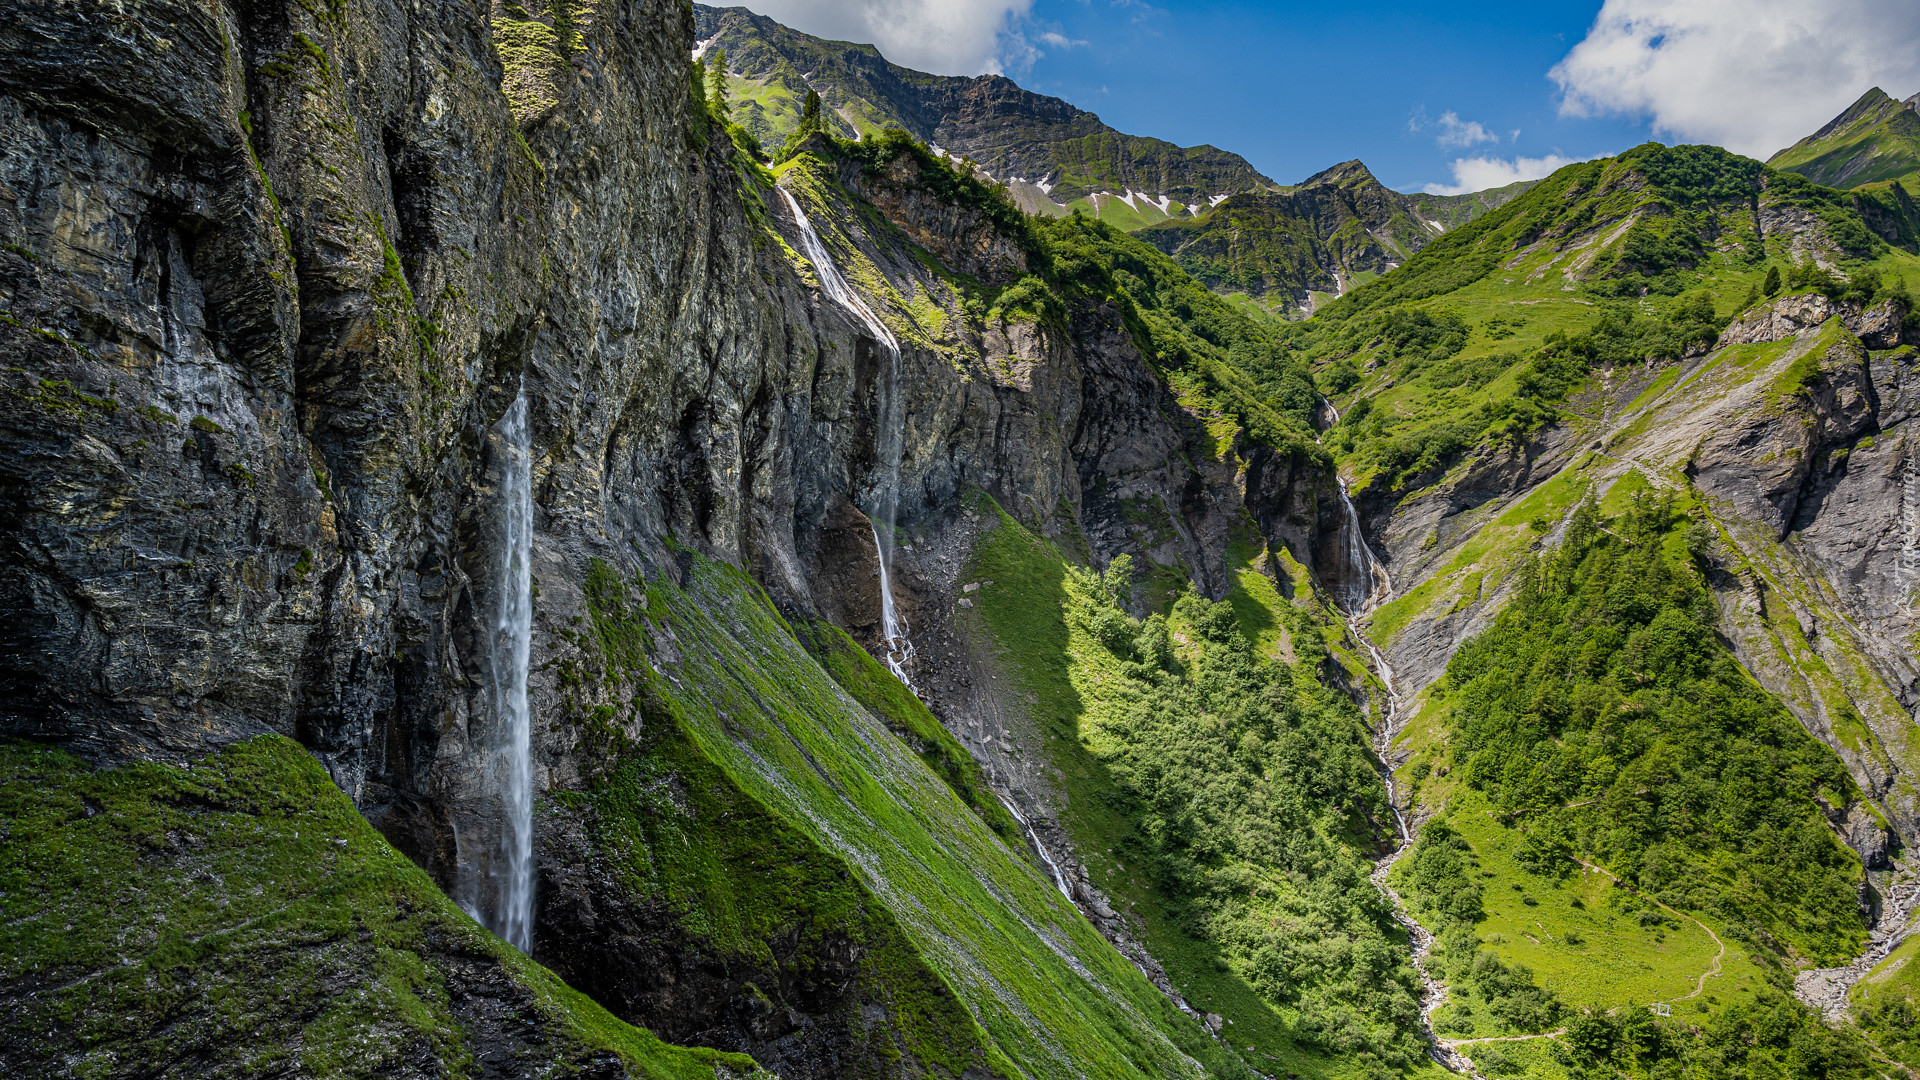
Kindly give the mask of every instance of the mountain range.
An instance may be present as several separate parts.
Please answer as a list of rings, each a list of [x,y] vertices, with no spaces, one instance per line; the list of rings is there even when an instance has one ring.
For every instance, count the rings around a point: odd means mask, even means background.
[[[982,176],[1004,187],[1025,212],[1062,217],[1077,210],[1128,231],[1159,225],[1149,239],[1208,284],[1248,294],[1294,316],[1311,312],[1317,302],[1397,265],[1431,238],[1523,192],[1529,181],[1467,196],[1404,195],[1383,187],[1359,161],[1333,166],[1292,187],[1276,184],[1234,154],[1208,146],[1184,148],[1156,139],[1125,135],[1063,100],[1030,93],[1003,76],[938,77],[888,63],[873,46],[827,41],[798,32],[742,8],[696,7],[697,52],[724,52],[736,119],[764,146],[780,146],[797,127],[807,91],[818,92],[840,135],[853,138],[894,126],[945,153],[969,160]]]
[[[1455,196],[1405,195],[1383,187],[1357,159],[1325,170],[1292,187],[1237,193],[1192,219],[1163,222],[1141,231],[1141,237],[1176,259],[1183,269],[1216,290],[1270,299],[1279,310],[1297,315],[1310,314],[1317,305],[1396,267],[1435,238],[1516,197],[1532,186],[1531,180],[1484,192]]]
[[[1076,205],[1097,213],[1138,217],[1142,223],[1191,213],[1230,194],[1273,184],[1237,155],[1208,146],[1184,148],[1162,140],[1122,134],[1065,101],[1028,92],[1004,76],[952,77],[931,75],[891,64],[872,46],[828,41],[803,34],[742,8],[717,9],[695,5],[699,49],[725,51],[732,91],[741,124],[765,145],[778,146],[799,125],[801,105],[809,88],[818,92],[842,135],[854,138],[892,125],[955,156],[970,158],[983,173],[1007,185],[1031,212],[1066,213]]]
[[[1904,111],[1872,96],[1772,166],[1710,146],[1641,145],[1514,188],[1450,198],[1391,193],[1356,160],[1282,187],[1228,153],[1128,136],[1002,79],[936,79],[753,16],[664,0],[463,8],[348,4],[17,6],[0,35],[0,1003],[0,1074],[39,1077],[1124,1080],[1419,1077],[1894,1080],[1920,1069],[1920,607],[1919,202],[1893,160]],[[793,127],[808,85],[829,108],[820,131]]]

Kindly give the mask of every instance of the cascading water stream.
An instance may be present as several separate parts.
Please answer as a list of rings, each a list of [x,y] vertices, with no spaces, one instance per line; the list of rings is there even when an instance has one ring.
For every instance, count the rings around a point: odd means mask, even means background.
[[[907,623],[897,610],[891,587],[891,564],[894,548],[894,531],[898,509],[901,465],[904,455],[904,410],[899,391],[902,374],[902,349],[890,329],[850,286],[838,270],[796,197],[788,189],[776,187],[793,217],[804,255],[814,266],[824,293],[859,320],[887,354],[887,363],[880,375],[876,392],[879,421],[875,447],[880,463],[880,483],[869,518],[878,552],[882,636],[888,668],[917,695],[907,670],[915,655]]]
[[[1356,629],[1353,635],[1369,656],[1370,666],[1385,690],[1380,724],[1372,746],[1393,814],[1397,840],[1394,850],[1376,863],[1370,879],[1389,901],[1396,921],[1408,932],[1412,948],[1411,959],[1423,985],[1421,1020],[1433,1060],[1446,1068],[1478,1077],[1474,1064],[1465,1055],[1441,1041],[1432,1025],[1432,1014],[1445,999],[1446,987],[1429,974],[1424,960],[1434,941],[1431,933],[1415,919],[1388,880],[1391,869],[1412,847],[1412,832],[1400,806],[1395,778],[1388,756],[1392,741],[1400,731],[1399,697],[1392,667],[1364,631]],[[1345,589],[1345,607],[1353,621],[1367,621],[1381,604],[1392,598],[1393,584],[1390,575],[1374,556],[1364,537],[1363,526],[1343,479],[1338,481],[1344,516],[1347,561],[1357,580]],[[1337,425],[1340,412],[1323,398]]]
[[[491,842],[475,859],[461,850],[462,901],[471,913],[498,936],[525,953],[531,950],[533,894],[531,723],[527,694],[532,624],[531,549],[533,526],[530,432],[526,395],[523,388],[490,436],[497,469],[497,520],[492,540],[495,570],[495,615],[487,641],[489,704],[493,715],[483,771],[489,792],[498,798],[498,819],[490,824]]]
[[[1007,810],[1024,829],[1040,858],[1048,870],[1057,888],[1070,903],[1075,903],[1072,889],[1058,863],[1050,854],[1031,823],[1005,795],[999,795],[1000,800]]]

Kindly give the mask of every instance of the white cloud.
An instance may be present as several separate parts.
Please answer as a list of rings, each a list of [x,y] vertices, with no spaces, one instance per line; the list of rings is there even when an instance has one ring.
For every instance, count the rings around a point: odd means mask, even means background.
[[[1498,142],[1500,137],[1476,121],[1462,121],[1456,112],[1448,111],[1442,115],[1438,123],[1441,130],[1436,140],[1441,147],[1468,147],[1485,142]]]
[[[1071,39],[1057,32],[1049,31],[1038,35],[1039,41],[1048,46],[1061,49],[1088,46],[1088,41],[1080,39]]]
[[[1511,160],[1483,157],[1457,159],[1452,164],[1455,184],[1429,184],[1425,186],[1426,193],[1437,195],[1458,195],[1500,187],[1526,180],[1543,179],[1564,166],[1584,159],[1551,154],[1540,158],[1518,157]]]
[[[1708,142],[1763,159],[1818,129],[1875,84],[1900,99],[1920,89],[1920,5],[1911,0],[1606,0],[1589,33],[1549,74],[1563,90],[1562,114],[1578,117],[1614,113],[1650,117],[1656,129],[1682,140]]]
[[[890,62],[938,74],[973,75],[1019,68],[1032,62],[1039,54],[1018,31],[1034,0],[745,0],[746,7],[804,32],[829,39],[875,44]]]

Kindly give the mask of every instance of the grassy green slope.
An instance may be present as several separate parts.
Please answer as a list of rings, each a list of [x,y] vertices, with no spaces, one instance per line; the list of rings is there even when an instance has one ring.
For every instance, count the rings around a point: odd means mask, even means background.
[[[940,1074],[972,1065],[1003,1075],[1114,1077],[1244,1076],[1242,1067],[1165,999],[997,832],[1005,826],[958,756],[965,752],[881,684],[871,661],[861,664],[820,627],[795,633],[745,575],[728,566],[695,558],[686,585],[598,568],[575,661],[580,722],[642,727],[670,720],[689,753],[781,826],[732,834],[729,862],[753,866],[754,850],[795,836],[843,867],[861,888],[844,894],[845,905],[878,904],[887,918],[865,918],[881,954],[870,977],[888,980],[903,1049]],[[724,868],[711,868],[706,886],[688,874],[681,901],[745,927],[738,940],[750,946],[756,921],[779,922],[751,908],[790,902],[796,883],[774,877],[765,889],[734,890]],[[873,708],[861,705],[810,653],[804,637],[828,657],[829,666]],[[605,787],[586,796],[607,807],[617,792]],[[635,803],[627,813],[637,830],[646,806]],[[905,726],[918,749],[888,728]],[[882,940],[897,926],[899,942]]]
[[[677,1080],[753,1073],[750,1058],[667,1046],[643,1030],[628,1026],[480,928],[371,828],[307,752],[289,740],[264,736],[182,767],[141,764],[98,770],[61,751],[19,745],[0,748],[0,819],[8,823],[0,853],[0,1042],[7,1060],[40,1076],[145,1076],[161,1062],[191,1075],[358,1077],[401,1075],[601,1075],[623,1066],[632,1076]]]
[[[1910,190],[1920,183],[1920,115],[1906,102],[1896,101],[1876,86],[1820,131],[1775,154],[1767,163],[1774,168],[1797,173],[1816,183],[1838,188],[1854,188],[1886,182],[1904,183]]]
[[[1406,492],[1429,484],[1463,455],[1520,444],[1553,422],[1578,419],[1564,407],[1596,370],[1704,352],[1731,317],[1758,300],[1769,270],[1786,277],[1784,288],[1824,288],[1839,296],[1870,299],[1897,294],[1909,276],[1920,285],[1920,218],[1911,201],[1887,192],[1837,193],[1713,148],[1647,145],[1616,158],[1568,166],[1519,198],[1432,242],[1398,271],[1349,293],[1294,333],[1297,344],[1316,360],[1322,385],[1343,408],[1344,422],[1328,439],[1359,492],[1377,484],[1383,491]],[[1814,218],[1822,257],[1868,273],[1846,283],[1829,276],[1791,274],[1801,252],[1783,238],[1760,239],[1755,214],[1791,210]]]
[[[1368,755],[1364,720],[1346,696],[1326,689],[1319,677],[1340,626],[1315,598],[1308,575],[1288,558],[1251,548],[1236,553],[1237,588],[1218,605],[1187,593],[1145,622],[1125,616],[1112,602],[1127,591],[1124,567],[1101,578],[1070,564],[1059,551],[979,495],[976,509],[994,523],[974,549],[966,574],[989,582],[961,626],[1003,663],[1030,706],[1061,796],[1061,819],[1096,884],[1126,916],[1190,1004],[1230,1020],[1227,1036],[1261,1071],[1320,1077],[1430,1068],[1417,1039],[1416,986],[1405,960],[1405,942],[1365,874],[1388,816]]]
[[[1911,936],[1863,978],[1850,994],[1855,1014],[1864,1032],[1878,1050],[1911,1070],[1920,1069],[1920,935]]]
[[[1756,685],[1711,634],[1712,610],[1687,541],[1702,534],[1671,500],[1641,488],[1611,520],[1590,502],[1577,509],[1561,547],[1526,564],[1518,596],[1491,628],[1462,647],[1427,700],[1448,740],[1424,745],[1411,775],[1428,781],[1423,802],[1443,808],[1395,877],[1443,943],[1435,957],[1453,992],[1435,1022],[1470,1054],[1505,1061],[1512,1046],[1483,1041],[1552,1029],[1557,1035],[1511,1061],[1515,1070],[1548,1077],[1601,1042],[1616,1065],[1638,1076],[1709,1054],[1721,1068],[1803,1071],[1809,1055],[1827,1055],[1829,1076],[1868,1076],[1869,1047],[1851,1036],[1835,1035],[1790,997],[1793,962],[1834,963],[1856,952],[1866,933],[1854,897],[1861,867],[1827,830],[1820,805],[1845,805],[1859,797],[1840,762]],[[1651,1025],[1652,1042],[1622,1036],[1634,1024]],[[1666,1002],[1674,1018],[1654,1021],[1647,1003]]]

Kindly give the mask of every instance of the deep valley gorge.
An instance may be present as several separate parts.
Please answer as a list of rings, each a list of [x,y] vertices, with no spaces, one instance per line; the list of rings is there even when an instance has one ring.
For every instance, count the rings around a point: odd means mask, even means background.
[[[0,1075],[28,1077],[987,1078],[1893,1078],[1920,1071],[1920,386],[1919,105],[1878,91],[1766,164],[1713,146],[1651,144],[1466,196],[1393,192],[1356,160],[1280,185],[1229,150],[1134,136],[1002,76],[931,76],[744,11],[657,0],[419,3],[12,3],[0,43]]]

